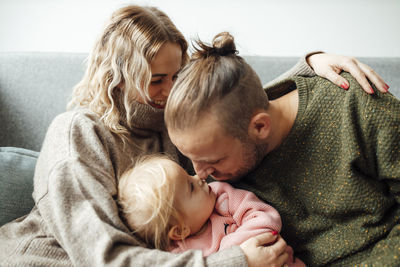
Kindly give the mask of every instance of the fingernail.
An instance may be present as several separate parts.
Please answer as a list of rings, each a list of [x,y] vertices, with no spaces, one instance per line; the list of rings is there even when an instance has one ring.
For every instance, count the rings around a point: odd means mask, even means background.
[[[370,85],[369,90],[370,88],[370,94],[373,94],[374,92],[374,91]]]
[[[272,231],[272,233],[271,231],[272,235],[277,235],[279,233],[276,231]]]
[[[347,90],[349,87],[350,86],[346,83],[344,81],[341,85],[342,88]]]
[[[390,88],[389,85],[388,86],[385,82],[385,89],[388,90]]]

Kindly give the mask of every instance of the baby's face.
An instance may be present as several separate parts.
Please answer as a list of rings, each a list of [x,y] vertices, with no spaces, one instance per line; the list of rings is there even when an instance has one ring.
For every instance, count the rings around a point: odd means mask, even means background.
[[[176,200],[181,211],[183,212],[185,224],[190,228],[190,235],[197,233],[207,221],[211,215],[215,205],[216,200],[216,196],[209,185],[205,181],[200,179],[196,176],[189,176],[186,171],[172,160],[168,169],[170,177],[176,182]]]

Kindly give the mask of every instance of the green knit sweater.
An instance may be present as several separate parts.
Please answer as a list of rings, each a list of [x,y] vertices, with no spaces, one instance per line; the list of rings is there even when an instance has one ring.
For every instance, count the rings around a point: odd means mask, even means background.
[[[283,223],[282,236],[294,249],[296,255],[310,266],[330,265],[335,266],[400,266],[400,101],[390,94],[377,93],[371,96],[362,91],[358,83],[347,73],[342,75],[350,82],[350,89],[345,91],[326,80],[319,77],[308,78],[296,77],[291,80],[287,80],[267,90],[272,96],[277,97],[277,92],[286,92],[295,88],[293,80],[296,84],[299,96],[299,110],[291,132],[279,147],[267,155],[257,168],[233,186],[255,192],[263,200],[275,207],[281,214]]]

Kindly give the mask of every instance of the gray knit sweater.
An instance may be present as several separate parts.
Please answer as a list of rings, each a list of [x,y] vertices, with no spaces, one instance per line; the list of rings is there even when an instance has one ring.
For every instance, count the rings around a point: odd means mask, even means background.
[[[35,170],[33,195],[35,206],[30,214],[5,225],[0,228],[0,266],[123,266],[240,266],[246,265],[246,260],[241,248],[236,247],[202,258],[202,251],[188,251],[181,254],[175,254],[147,248],[138,238],[132,235],[120,219],[116,202],[118,177],[130,166],[135,156],[156,152],[166,152],[178,161],[177,151],[169,139],[163,120],[163,112],[146,105],[135,103],[136,114],[132,119],[134,127],[131,134],[132,144],[125,145],[108,130],[100,121],[98,115],[84,109],[64,113],[55,118],[48,130]],[[291,73],[314,74],[302,58]]]

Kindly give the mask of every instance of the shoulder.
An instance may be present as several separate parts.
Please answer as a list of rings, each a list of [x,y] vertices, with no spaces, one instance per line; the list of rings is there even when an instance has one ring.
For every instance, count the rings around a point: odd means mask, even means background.
[[[99,116],[88,110],[83,109],[66,112],[58,115],[52,122],[47,132],[42,148],[41,154],[59,155],[61,157],[76,157],[83,154],[93,154],[97,152],[104,155],[105,152],[117,146],[118,141],[100,120]]]
[[[387,123],[396,122],[396,123],[400,122],[400,100],[393,95],[389,93],[382,93],[372,85],[375,94],[368,94],[363,91],[361,85],[357,82],[355,78],[348,73],[340,74],[349,81],[350,85],[348,91],[345,91],[345,104],[351,107],[353,111],[358,113],[358,117],[364,121],[369,121],[371,122],[376,121],[381,127],[386,121]]]
[[[58,115],[52,122],[48,130],[48,135],[56,136],[60,138],[74,140],[83,140],[87,136],[93,137],[94,136],[112,136],[111,131],[100,121],[100,117],[96,114],[86,109],[75,110],[66,112]]]
[[[102,124],[98,115],[86,109],[77,109],[79,110],[74,110],[62,113],[55,117],[51,124],[49,129],[65,129],[69,128],[73,126],[80,127],[84,126],[84,127],[92,125],[93,126],[98,125],[98,126],[102,125]]]
[[[383,94],[372,85],[375,92],[374,94],[370,95],[365,92],[355,78],[350,73],[342,72],[341,76],[345,78],[349,83],[349,90],[344,90],[338,86],[326,79],[318,76],[310,77],[300,77],[298,76],[293,78],[299,91],[299,94],[305,94],[307,103],[314,101],[320,103],[319,107],[326,107],[329,105],[343,106],[343,108],[348,108],[362,110],[370,109],[373,106],[389,105],[392,110],[399,109],[400,102],[396,97],[389,93]],[[336,111],[340,113],[340,110]]]

